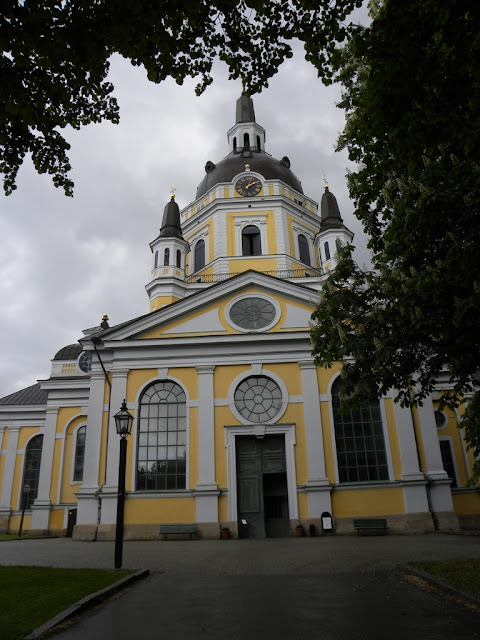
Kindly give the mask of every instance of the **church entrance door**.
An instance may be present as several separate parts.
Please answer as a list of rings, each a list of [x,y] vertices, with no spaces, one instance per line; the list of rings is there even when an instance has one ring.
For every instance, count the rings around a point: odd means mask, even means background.
[[[254,436],[236,436],[237,497],[239,530],[239,537],[246,538],[285,537],[289,536],[289,517],[285,453],[285,440],[284,435],[268,435],[261,439]]]

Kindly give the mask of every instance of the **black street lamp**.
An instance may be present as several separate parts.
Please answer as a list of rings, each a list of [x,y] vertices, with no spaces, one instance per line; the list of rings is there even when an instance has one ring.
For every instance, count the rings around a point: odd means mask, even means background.
[[[116,528],[115,545],[115,568],[121,568],[122,564],[123,546],[124,514],[125,490],[125,478],[126,464],[127,442],[126,436],[130,435],[133,421],[133,417],[127,410],[125,398],[119,412],[114,416],[117,432],[120,436],[119,472],[118,489]]]
[[[22,534],[24,517],[25,515],[25,511],[29,500],[30,486],[26,483],[23,488],[23,502],[21,519],[19,528],[18,537],[21,538]]]

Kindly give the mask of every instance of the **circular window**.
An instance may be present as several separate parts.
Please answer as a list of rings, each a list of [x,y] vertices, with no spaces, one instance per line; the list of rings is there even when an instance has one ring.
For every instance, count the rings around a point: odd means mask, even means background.
[[[85,352],[82,352],[79,358],[78,365],[81,371],[87,373],[91,371],[91,367],[92,361],[91,355]]]
[[[280,389],[276,382],[265,376],[252,376],[241,382],[235,391],[234,398],[235,407],[240,414],[247,420],[254,423],[261,423],[270,420],[276,416],[282,408],[282,394]]]
[[[445,414],[441,411],[436,410],[435,412],[434,412],[436,425],[437,429],[440,429],[446,426],[447,418]]]
[[[247,297],[239,300],[232,305],[229,310],[229,317],[233,324],[242,329],[247,330],[259,330],[269,326],[274,322],[277,316],[277,312],[275,307],[272,302],[264,298],[256,297]]]

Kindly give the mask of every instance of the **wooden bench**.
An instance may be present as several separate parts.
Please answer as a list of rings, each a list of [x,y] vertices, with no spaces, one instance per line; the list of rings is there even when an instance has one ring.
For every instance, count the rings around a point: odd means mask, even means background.
[[[164,536],[165,541],[168,534],[189,534],[191,540],[193,534],[197,534],[198,529],[196,524],[160,524],[160,534]]]
[[[359,535],[386,535],[388,530],[387,519],[359,518],[361,519],[353,519],[353,524],[354,528]]]

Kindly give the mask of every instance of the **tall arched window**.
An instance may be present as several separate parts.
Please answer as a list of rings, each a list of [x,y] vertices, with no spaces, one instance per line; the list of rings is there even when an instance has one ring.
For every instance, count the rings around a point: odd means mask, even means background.
[[[154,261],[154,269],[157,269],[158,265],[158,251],[155,252]]]
[[[235,136],[233,139],[233,150],[235,151],[237,147],[237,139]]]
[[[340,413],[340,392],[342,384],[339,376],[332,386],[332,398],[339,479],[339,483],[352,482],[362,482],[388,480],[388,469],[383,428],[379,404],[361,407],[358,411],[347,413]]]
[[[324,243],[325,258],[326,260],[330,260],[330,254],[329,243],[327,242]]]
[[[170,256],[170,252],[169,248],[166,248],[164,252],[164,266],[169,266]]]
[[[340,239],[338,238],[336,238],[335,242],[336,246],[336,250],[338,251],[342,248],[342,244]]]
[[[152,491],[182,489],[186,489],[186,399],[185,394],[179,384],[166,380],[152,384],[144,392],[140,400],[140,411],[137,456],[137,478],[136,489]]]
[[[43,440],[43,435],[35,435],[28,443],[25,449],[25,460],[22,487],[21,506],[23,508],[24,500],[27,497],[26,508],[30,508],[34,501],[37,497],[39,480]],[[24,488],[27,484],[29,488],[28,494],[24,494]]]
[[[181,252],[182,251],[178,250],[176,252],[176,266],[177,268],[181,268]]]
[[[194,270],[195,272],[201,269],[205,266],[205,241],[202,239],[196,243],[194,251]]]
[[[261,149],[261,145],[260,136],[257,135],[256,139],[257,143],[257,149],[259,150]]]
[[[300,261],[309,266],[311,265],[309,248],[307,238],[302,234],[298,234],[298,242]]]
[[[73,481],[82,481],[83,479],[84,464],[85,452],[86,430],[86,426],[82,426],[77,430],[76,435],[75,452],[73,474]]]
[[[250,142],[249,135],[250,134],[246,133],[244,135],[244,146],[250,146]]]
[[[242,256],[248,256],[261,255],[261,238],[260,231],[257,226],[252,225],[248,225],[242,229]]]

